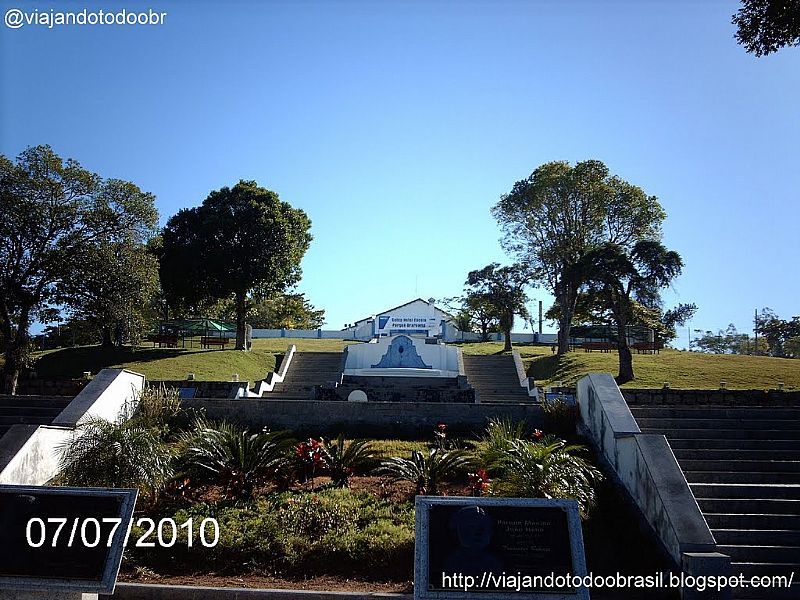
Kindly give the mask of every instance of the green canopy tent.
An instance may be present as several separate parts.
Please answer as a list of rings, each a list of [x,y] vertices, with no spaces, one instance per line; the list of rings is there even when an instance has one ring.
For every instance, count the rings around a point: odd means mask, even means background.
[[[235,325],[214,319],[205,318],[181,320],[163,321],[159,324],[159,329],[161,336],[174,336],[181,339],[181,345],[185,348],[185,339],[190,337],[190,347],[194,347],[192,338],[199,336],[206,338],[216,337],[223,340],[225,333],[237,331]]]

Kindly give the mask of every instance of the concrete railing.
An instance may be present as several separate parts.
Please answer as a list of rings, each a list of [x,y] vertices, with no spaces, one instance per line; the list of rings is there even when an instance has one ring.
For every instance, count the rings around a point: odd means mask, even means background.
[[[182,407],[202,411],[210,419],[231,421],[252,429],[260,429],[265,426],[275,429],[286,429],[305,434],[331,436],[345,433],[358,437],[377,437],[419,439],[426,438],[439,422],[447,423],[450,431],[455,434],[471,435],[483,431],[490,418],[507,418],[513,421],[524,420],[535,427],[542,427],[543,419],[541,407],[534,403],[508,404],[489,404],[446,402],[367,402],[279,400],[264,398],[245,401],[195,398],[182,400]]]
[[[288,347],[287,351],[282,360],[274,372],[269,373],[266,378],[257,382],[253,389],[247,392],[247,397],[260,397],[265,393],[273,391],[275,385],[284,381],[296,351],[296,346],[293,344]]]
[[[662,546],[677,567],[690,575],[727,575],[730,571],[730,557],[716,552],[716,542],[704,518],[680,467],[664,435],[642,433],[613,378],[607,374],[589,374],[578,381],[576,400],[580,411],[581,423],[596,450],[618,484],[622,486],[656,535]],[[695,591],[684,591],[683,599],[706,597]]]
[[[100,418],[115,422],[127,410],[131,410],[145,379],[143,375],[122,369],[104,369],[71,401],[49,426],[15,425],[0,439],[0,484],[29,485],[44,485],[58,473],[60,461],[65,446],[79,431],[78,426],[92,419]]]
[[[538,401],[539,399],[538,389],[533,378],[527,376],[519,351],[515,349],[512,353],[518,377],[521,385],[526,391],[528,395]]]

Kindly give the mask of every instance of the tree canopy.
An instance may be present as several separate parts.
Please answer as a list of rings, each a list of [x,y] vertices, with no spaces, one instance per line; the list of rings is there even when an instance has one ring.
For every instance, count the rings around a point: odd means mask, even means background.
[[[325,322],[325,310],[315,308],[303,293],[280,293],[269,298],[253,303],[248,314],[248,321],[254,328],[275,329],[319,329]]]
[[[786,46],[800,46],[800,0],[743,0],[742,6],[732,18],[732,23],[738,27],[734,38],[745,48],[748,53],[752,53],[759,57],[770,54]]]
[[[281,292],[299,281],[301,274],[300,263],[311,242],[310,221],[305,212],[280,199],[276,193],[260,186],[254,181],[241,181],[231,188],[227,187],[211,192],[200,207],[181,210],[169,220],[162,234],[162,244],[159,254],[162,287],[171,305],[195,306],[203,300],[233,297],[236,309],[237,333],[236,349],[245,349],[245,324],[248,298],[264,299]]]
[[[800,358],[800,316],[795,316],[790,319],[781,319],[772,309],[764,308],[758,316],[756,322],[757,330],[767,344],[767,351],[771,356],[789,358]]]
[[[14,393],[20,370],[26,363],[30,344],[28,329],[33,320],[51,321],[58,312],[53,307],[61,304],[76,305],[82,300],[71,293],[77,278],[97,263],[95,254],[107,244],[119,239],[143,239],[157,219],[153,195],[143,192],[133,184],[117,180],[103,180],[100,176],[85,169],[75,159],[63,160],[47,145],[26,148],[14,162],[0,155],[0,327],[4,344],[3,386],[7,392]]]
[[[465,304],[479,306],[483,308],[489,316],[496,320],[499,328],[505,335],[505,342],[504,351],[511,350],[511,332],[516,314],[528,319],[528,314],[526,306],[528,300],[525,289],[529,276],[520,265],[506,266],[501,266],[497,263],[492,263],[482,268],[470,272],[465,283]]]
[[[617,344],[619,359],[618,383],[626,383],[634,378],[631,350],[628,343],[628,325],[646,323],[660,308],[660,289],[669,285],[672,280],[680,274],[683,264],[678,253],[666,249],[660,242],[652,240],[641,240],[628,249],[618,244],[609,243],[589,253],[584,262],[584,276],[587,283],[586,288],[587,306],[598,313],[606,313],[617,329]]]
[[[645,194],[642,189],[610,174],[608,168],[601,161],[587,160],[571,166],[565,161],[550,162],[540,166],[527,178],[515,183],[510,193],[504,195],[491,211],[503,230],[502,246],[524,265],[533,279],[543,284],[555,297],[559,310],[558,353],[569,352],[569,333],[581,287],[586,283],[585,261],[590,252],[609,244],[630,249],[638,240],[660,240],[662,222],[666,215],[656,197]]]

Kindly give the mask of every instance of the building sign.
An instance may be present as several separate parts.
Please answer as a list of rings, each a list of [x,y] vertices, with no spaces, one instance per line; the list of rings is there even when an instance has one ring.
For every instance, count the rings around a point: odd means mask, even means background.
[[[383,315],[378,317],[378,333],[430,331],[433,330],[438,331],[439,325],[439,319],[436,317],[412,316],[399,316]]]

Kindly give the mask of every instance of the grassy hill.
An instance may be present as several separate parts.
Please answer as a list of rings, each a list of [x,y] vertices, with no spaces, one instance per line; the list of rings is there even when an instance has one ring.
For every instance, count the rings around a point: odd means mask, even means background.
[[[633,354],[633,362],[636,379],[622,386],[632,388],[661,388],[666,381],[675,389],[717,389],[723,380],[729,389],[773,389],[782,381],[786,390],[800,390],[800,360],[785,359],[760,356],[718,355],[666,349],[657,354]],[[608,372],[616,375],[618,369],[618,353],[587,352],[579,350],[559,358],[552,354],[550,347],[522,345],[518,347],[529,374],[540,384],[547,385],[556,381],[562,381],[567,385],[573,385],[581,377],[590,372]],[[464,344],[462,348],[465,354],[490,354],[502,351],[502,343]]]
[[[215,381],[229,381],[235,372],[241,381],[254,381],[263,378],[275,368],[275,355],[285,353],[290,343],[294,343],[300,351],[340,352],[349,342],[338,340],[291,340],[278,338],[254,340],[252,352],[246,353],[230,349],[170,348],[154,348],[150,345],[140,346],[133,351],[128,348],[103,348],[99,346],[82,346],[48,351],[37,354],[34,369],[40,378],[78,378],[85,370],[95,374],[103,368],[123,367],[145,375],[149,380],[183,380],[188,373],[194,373],[197,380]]]
[[[232,373],[238,373],[240,380],[256,381],[275,368],[275,355],[284,353],[291,342],[301,351],[339,352],[352,341],[278,338],[254,340],[253,352],[247,353],[230,350],[202,350],[198,348],[172,349],[143,346],[133,351],[129,349],[106,349],[95,346],[60,349],[39,354],[35,369],[41,378],[58,378],[79,377],[85,370],[94,373],[105,367],[124,367],[144,374],[150,379],[183,379],[190,371],[199,380],[230,380]],[[714,355],[665,349],[657,355],[634,355],[634,370],[637,378],[624,386],[635,388],[661,387],[666,381],[675,389],[716,389],[723,380],[730,389],[764,389],[777,387],[778,382],[783,382],[786,390],[800,390],[800,360],[748,356]],[[587,352],[577,351],[560,358],[553,355],[549,346],[517,345],[529,374],[544,386],[556,381],[571,385],[588,372],[609,372],[616,375],[618,358],[616,353]],[[494,354],[502,351],[502,343],[488,342],[459,345],[465,354]]]

